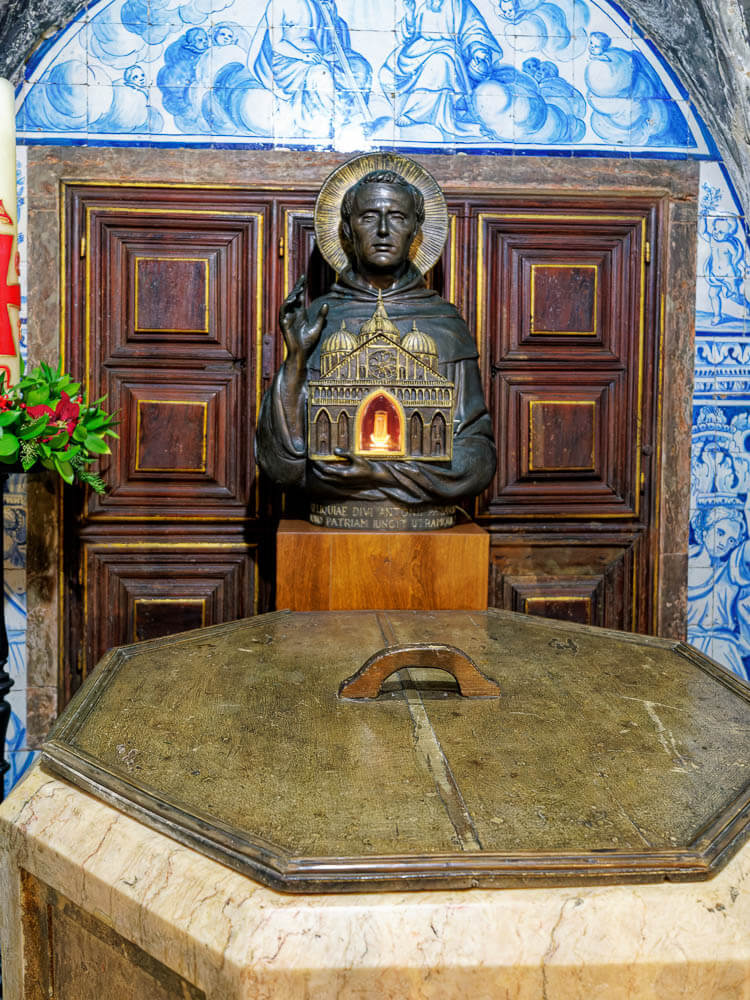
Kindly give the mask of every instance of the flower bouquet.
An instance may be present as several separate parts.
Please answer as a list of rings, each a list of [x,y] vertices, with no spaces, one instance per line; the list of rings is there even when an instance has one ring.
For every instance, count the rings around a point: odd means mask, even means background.
[[[26,471],[39,464],[58,473],[66,483],[82,482],[98,493],[106,491],[103,480],[87,468],[101,455],[111,453],[106,437],[119,437],[113,429],[115,418],[99,406],[105,397],[88,404],[79,384],[58,365],[56,371],[43,362],[29,372],[22,370],[19,382],[6,386],[4,376],[0,375],[0,464],[19,466]]]

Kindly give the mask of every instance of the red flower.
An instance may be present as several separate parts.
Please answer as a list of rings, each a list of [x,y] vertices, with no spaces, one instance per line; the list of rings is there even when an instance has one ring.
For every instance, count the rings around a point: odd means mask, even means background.
[[[62,391],[60,400],[57,405],[53,415],[56,421],[64,422],[67,430],[68,434],[72,434],[75,428],[79,414],[80,407],[78,403],[72,401],[66,392]]]
[[[45,414],[50,416],[54,416],[53,410],[45,404],[39,404],[32,406],[26,406],[26,412],[33,421]]]
[[[5,411],[13,406],[13,401],[9,398],[5,396],[0,395],[0,411]]]
[[[30,418],[34,420],[46,414],[52,418],[49,424],[63,424],[68,434],[72,434],[76,426],[80,408],[79,404],[71,400],[67,393],[63,391],[54,411],[47,404],[39,404],[32,406],[26,406],[26,411]]]

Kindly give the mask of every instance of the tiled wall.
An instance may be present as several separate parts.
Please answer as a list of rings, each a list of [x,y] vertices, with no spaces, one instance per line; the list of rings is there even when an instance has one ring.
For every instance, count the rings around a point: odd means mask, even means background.
[[[745,508],[750,492],[750,336],[746,284],[748,255],[743,216],[707,130],[661,57],[615,4],[574,0],[394,0],[393,4],[337,0],[105,0],[95,3],[34,53],[18,93],[18,131],[20,143],[55,143],[306,147],[342,151],[382,148],[433,152],[684,157],[701,159],[694,450],[691,498],[690,639],[744,678],[746,651],[750,661],[750,546]],[[12,484],[6,506],[6,607],[11,629],[14,715],[9,736],[15,778],[30,760],[24,745],[24,512],[22,484]],[[19,148],[19,192],[24,195],[24,145]],[[26,275],[24,246],[21,242],[22,283]]]
[[[689,641],[747,680],[750,657],[750,549],[747,510],[750,486],[750,303],[746,298],[749,257],[741,209],[734,200],[717,163],[705,163],[701,170],[696,308],[696,354],[691,483],[690,556],[688,589]]]

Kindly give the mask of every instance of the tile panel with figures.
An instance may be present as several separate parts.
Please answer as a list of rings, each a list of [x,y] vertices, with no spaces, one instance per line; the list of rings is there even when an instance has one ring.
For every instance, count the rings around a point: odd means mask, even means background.
[[[31,143],[44,134],[63,142],[88,137],[144,136],[155,142],[206,141],[218,135],[240,144],[288,143],[333,148],[373,148],[396,141],[405,148],[496,150],[526,144],[540,148],[614,152],[637,150],[709,157],[714,149],[682,89],[650,44],[635,31],[616,5],[585,0],[402,0],[384,5],[363,4],[362,0],[211,0],[182,4],[166,0],[102,0],[68,25],[35,61],[19,94],[19,135]]]

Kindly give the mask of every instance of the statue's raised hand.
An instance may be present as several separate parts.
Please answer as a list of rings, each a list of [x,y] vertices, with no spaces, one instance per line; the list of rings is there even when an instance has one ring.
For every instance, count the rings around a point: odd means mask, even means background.
[[[308,322],[304,299],[306,280],[304,274],[298,280],[282,305],[279,314],[279,322],[287,348],[288,356],[300,367],[306,365],[318,342],[328,313],[328,304],[322,305],[313,323]]]

